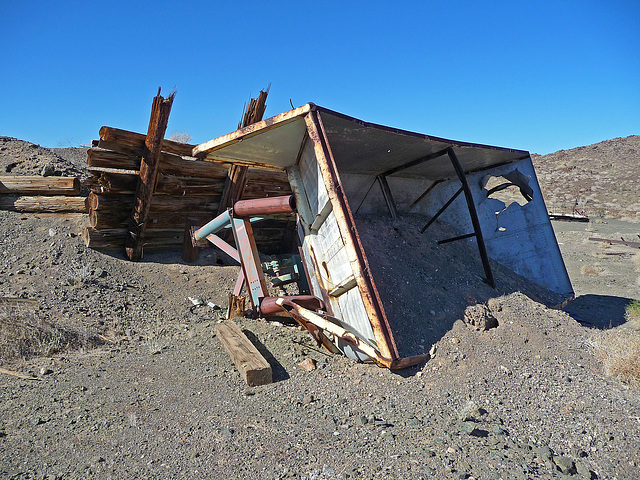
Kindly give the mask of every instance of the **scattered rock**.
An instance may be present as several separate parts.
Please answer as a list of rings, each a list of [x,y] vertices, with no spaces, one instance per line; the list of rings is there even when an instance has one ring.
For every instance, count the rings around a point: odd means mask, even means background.
[[[316,362],[313,358],[308,358],[301,362],[298,366],[301,368],[306,371],[312,371],[316,369]]]
[[[553,463],[558,467],[563,474],[567,475],[571,475],[576,473],[576,469],[575,464],[572,459],[566,456],[559,456],[552,459]]]
[[[41,176],[45,177],[49,176],[53,176],[55,174],[55,170],[53,166],[51,164],[47,164],[45,165],[44,165],[41,171]]]

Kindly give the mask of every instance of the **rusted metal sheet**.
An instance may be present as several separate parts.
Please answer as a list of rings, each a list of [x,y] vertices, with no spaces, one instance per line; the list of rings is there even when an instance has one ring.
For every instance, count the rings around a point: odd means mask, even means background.
[[[301,107],[196,147],[193,154],[205,155],[208,160],[241,164],[264,165],[286,171],[296,202],[301,256],[312,294],[324,303],[321,313],[300,304],[292,305],[286,301],[270,300],[264,306],[276,312],[278,307],[291,314],[321,343],[330,338],[344,352],[359,358],[368,357],[389,368],[403,368],[425,360],[430,344],[407,348],[406,337],[418,335],[395,317],[387,289],[379,286],[390,281],[380,276],[378,252],[370,254],[363,242],[360,214],[375,214],[389,219],[389,229],[398,227],[407,215],[419,215],[427,221],[435,216],[450,226],[451,232],[441,244],[454,241],[476,242],[480,237],[486,245],[482,257],[487,278],[492,284],[489,262],[497,262],[567,300],[573,293],[546,211],[528,152],[443,139],[368,123],[312,104]],[[519,189],[526,201],[521,205],[508,205],[493,197],[512,185]],[[417,278],[393,278],[394,288],[402,293],[407,284],[424,281]],[[485,188],[486,176],[503,176],[507,186]],[[416,306],[416,322],[412,328],[420,329],[420,307]],[[427,280],[424,289],[432,288]]]

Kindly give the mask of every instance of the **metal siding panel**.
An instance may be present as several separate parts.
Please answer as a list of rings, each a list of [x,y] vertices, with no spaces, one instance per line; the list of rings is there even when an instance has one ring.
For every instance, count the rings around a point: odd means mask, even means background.
[[[362,298],[357,288],[354,288],[337,298],[337,302],[344,319],[349,319],[348,324],[361,334],[369,341],[375,345],[376,341]]]

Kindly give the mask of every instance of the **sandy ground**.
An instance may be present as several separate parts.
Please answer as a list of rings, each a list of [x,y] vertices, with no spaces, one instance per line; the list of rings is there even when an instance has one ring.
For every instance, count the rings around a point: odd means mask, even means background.
[[[553,226],[577,298],[565,310],[582,323],[603,328],[624,324],[624,308],[632,300],[640,298],[640,250],[620,245],[612,245],[602,242],[590,241],[589,238],[603,238],[617,240],[639,241],[640,223],[626,222],[614,219],[595,219],[588,223],[554,221]]]
[[[36,379],[0,374],[0,478],[22,479],[143,478],[454,479],[635,479],[640,477],[640,392],[606,375],[594,340],[610,332],[636,335],[622,320],[623,304],[638,295],[637,253],[625,247],[606,247],[586,239],[590,236],[635,236],[637,223],[553,224],[578,298],[563,312],[550,309],[517,292],[502,296],[497,292],[487,308],[499,326],[482,332],[468,326],[462,312],[433,338],[432,358],[426,364],[396,372],[321,352],[299,327],[243,317],[236,321],[273,366],[274,384],[247,388],[216,337],[213,327],[223,318],[227,295],[235,283],[238,267],[218,263],[219,256],[205,249],[196,264],[185,264],[176,252],[147,255],[142,263],[128,263],[120,252],[102,253],[86,249],[77,235],[86,218],[64,218],[0,212],[0,297],[30,298],[34,304],[1,311],[3,324],[43,321],[76,347],[37,357],[9,358],[4,340],[1,367]],[[64,173],[65,162],[34,145],[18,145],[31,158],[10,168],[35,173],[42,157]],[[190,295],[221,305],[221,311],[207,308],[191,311]],[[298,365],[307,358],[316,361],[317,369],[307,372]]]

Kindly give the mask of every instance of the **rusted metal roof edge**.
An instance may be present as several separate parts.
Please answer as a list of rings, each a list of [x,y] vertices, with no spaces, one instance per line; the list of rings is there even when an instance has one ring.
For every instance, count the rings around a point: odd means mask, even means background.
[[[509,152],[514,153],[518,153],[524,156],[530,156],[529,151],[476,143],[453,140],[410,131],[365,121],[359,119],[327,108],[312,104],[307,104],[312,106],[311,109],[340,117],[346,120],[355,122],[363,126],[372,128],[379,129],[398,134],[411,136],[437,142],[447,143],[454,147],[469,147]]]
[[[205,143],[195,146],[192,152],[192,156],[201,158],[210,153],[253,136],[270,129],[289,122],[308,113],[312,108],[314,104],[306,104],[302,106],[248,126],[217,138],[211,140]]]

